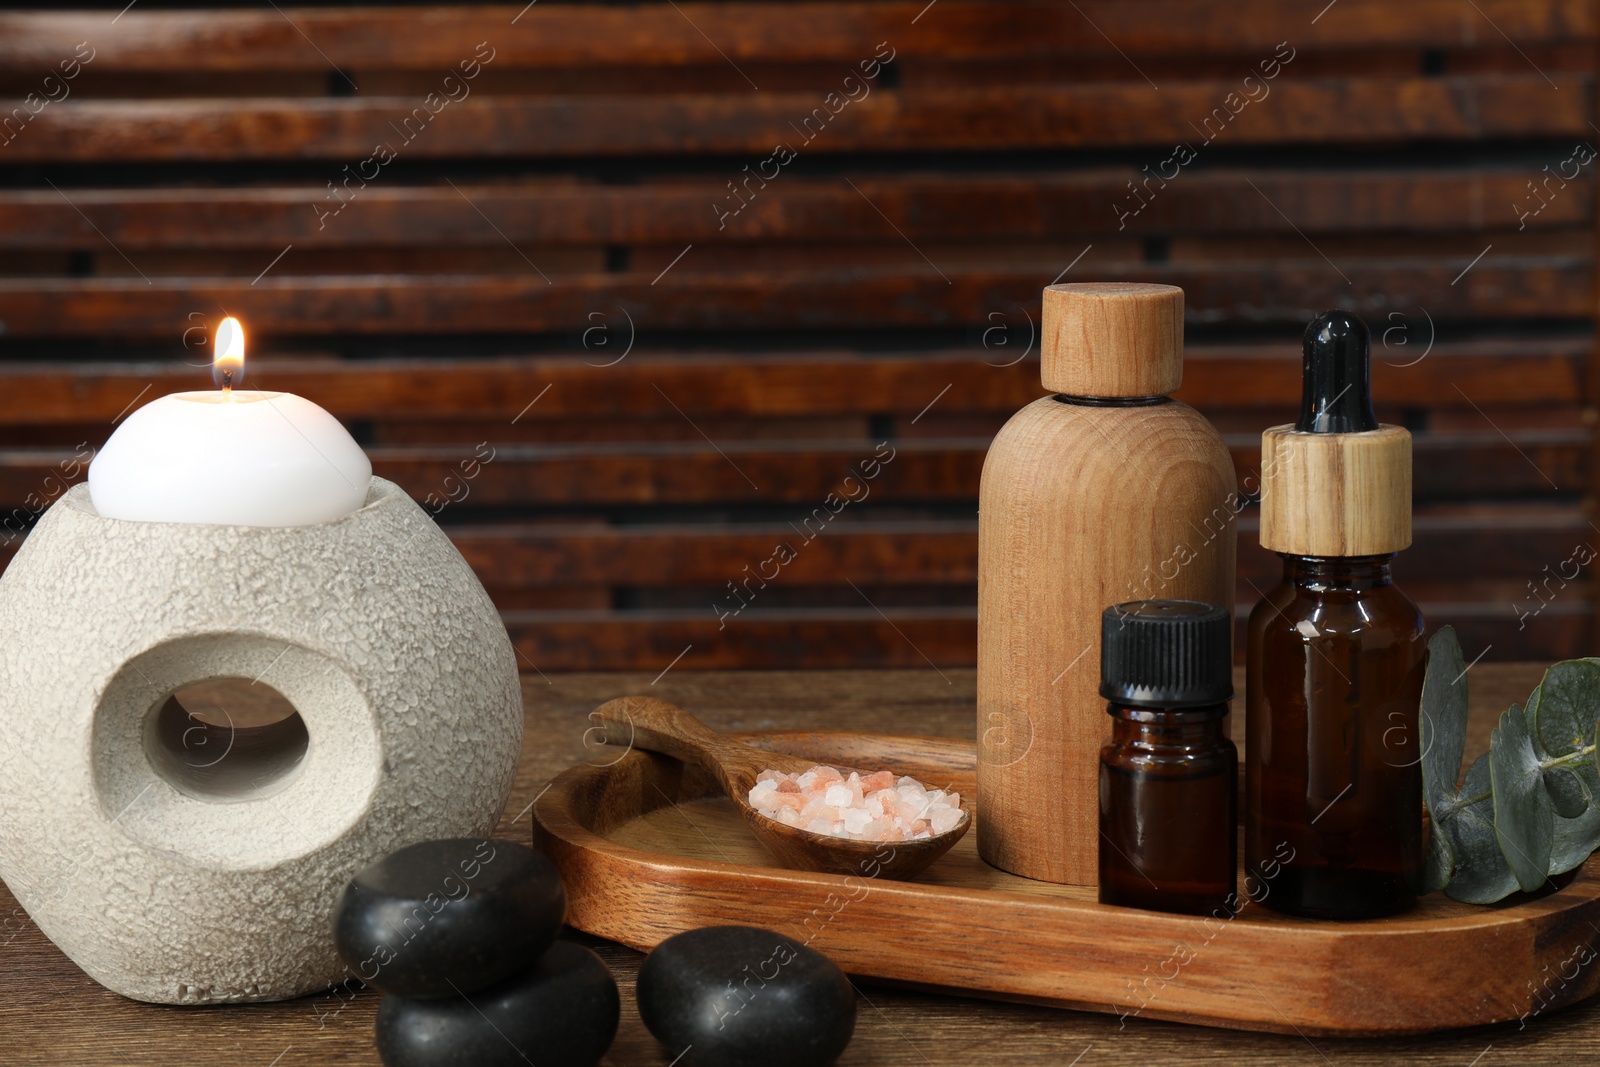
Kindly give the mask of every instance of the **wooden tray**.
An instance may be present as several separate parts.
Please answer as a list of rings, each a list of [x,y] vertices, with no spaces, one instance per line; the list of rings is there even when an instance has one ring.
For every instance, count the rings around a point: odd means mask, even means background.
[[[1425,1032],[1530,1017],[1588,997],[1600,987],[1600,858],[1592,858],[1565,887],[1539,898],[1497,908],[1458,904],[1436,893],[1404,917],[1355,923],[1311,922],[1280,916],[1250,903],[1233,919],[1212,920],[1100,905],[1093,889],[1034,882],[995,870],[978,859],[973,832],[913,882],[887,882],[778,869],[707,775],[668,758],[633,750],[608,766],[580,765],[561,774],[536,803],[535,841],[561,868],[569,893],[568,923],[584,931],[646,950],[683,930],[721,924],[760,925],[810,943],[854,975],[885,981],[1109,1013],[1251,1030],[1345,1036]],[[975,764],[971,741],[791,731],[734,735],[751,743],[828,763],[889,768],[973,796]]]

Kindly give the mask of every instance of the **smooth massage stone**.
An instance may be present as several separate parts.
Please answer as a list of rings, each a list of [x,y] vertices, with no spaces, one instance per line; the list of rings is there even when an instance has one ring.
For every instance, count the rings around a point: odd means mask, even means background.
[[[636,979],[639,1015],[670,1058],[682,1055],[681,1067],[817,1067],[834,1062],[852,1039],[856,1013],[854,989],[844,973],[827,957],[780,934],[752,927],[720,926],[685,932],[663,941],[646,959]]]
[[[382,1000],[377,1015],[376,1044],[385,1067],[526,1067],[530,1063],[545,1067],[593,1067],[605,1053],[616,1035],[620,1016],[620,998],[615,981],[603,961],[588,948],[560,940],[526,970],[494,986],[463,997],[416,999],[389,995]]]
[[[448,839],[419,843],[393,853],[359,872],[341,895],[334,923],[337,948],[356,978],[384,992],[410,997],[453,996],[487,988],[528,966],[556,940],[565,914],[565,891],[556,869],[541,855],[523,844],[497,839]]]

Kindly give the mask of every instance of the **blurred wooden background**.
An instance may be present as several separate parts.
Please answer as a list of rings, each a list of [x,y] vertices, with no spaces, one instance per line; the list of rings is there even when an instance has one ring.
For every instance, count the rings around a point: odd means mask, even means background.
[[[252,344],[248,386],[301,392],[345,419],[384,474],[435,510],[500,605],[528,669],[971,665],[975,650],[975,497],[986,443],[1008,414],[1037,395],[1038,290],[1055,279],[1175,282],[1189,294],[1186,398],[1228,434],[1245,489],[1253,489],[1260,429],[1296,415],[1300,327],[1326,306],[1354,308],[1372,325],[1379,415],[1416,433],[1417,542],[1396,571],[1435,624],[1454,622],[1471,656],[1547,659],[1593,652],[1595,201],[1596,4],[1583,0],[858,0],[601,4],[545,1],[497,6],[103,4],[46,14],[0,3],[0,509],[22,530],[128,409],[166,391],[208,387],[209,333],[227,312],[242,317]],[[1241,518],[1240,611],[1277,575],[1248,509]]]

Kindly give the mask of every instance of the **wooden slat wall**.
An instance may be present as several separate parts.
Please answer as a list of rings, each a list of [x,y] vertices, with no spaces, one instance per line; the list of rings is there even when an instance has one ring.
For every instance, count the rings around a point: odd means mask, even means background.
[[[228,312],[244,318],[253,343],[250,384],[307,394],[351,425],[376,465],[435,511],[497,600],[530,669],[971,664],[974,658],[975,494],[986,444],[1010,412],[1037,396],[1038,289],[1056,278],[1166,280],[1187,289],[1190,345],[1183,396],[1225,432],[1245,490],[1255,487],[1260,429],[1295,414],[1300,325],[1330,305],[1358,310],[1380,334],[1374,372],[1381,416],[1416,433],[1417,540],[1396,571],[1435,622],[1455,621],[1472,655],[1551,658],[1592,652],[1596,582],[1571,560],[1593,554],[1595,233],[1595,6],[1587,0],[1342,0],[1327,7],[1262,0],[975,0],[580,4],[186,8],[109,3],[74,11],[0,10],[0,522],[0,559],[133,403],[205,383],[208,331]],[[1241,517],[1240,613],[1277,574],[1248,509]],[[781,542],[797,549],[775,578],[756,580]],[[829,492],[857,498],[831,515]]]

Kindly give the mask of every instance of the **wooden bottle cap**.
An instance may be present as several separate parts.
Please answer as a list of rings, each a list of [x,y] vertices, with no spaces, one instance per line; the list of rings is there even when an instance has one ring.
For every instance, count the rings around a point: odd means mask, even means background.
[[[1408,548],[1412,539],[1411,517],[1412,463],[1411,435],[1404,427],[1382,424],[1373,431],[1345,433],[1303,432],[1288,424],[1267,429],[1262,437],[1260,542],[1269,551],[1312,557],[1347,557],[1389,554]]]
[[[1043,292],[1041,355],[1041,378],[1046,389],[1067,395],[1101,397],[1133,397],[1165,395],[1178,389],[1182,379],[1184,297],[1181,288],[1167,285],[1126,283],[1070,283],[1047,286]]]

